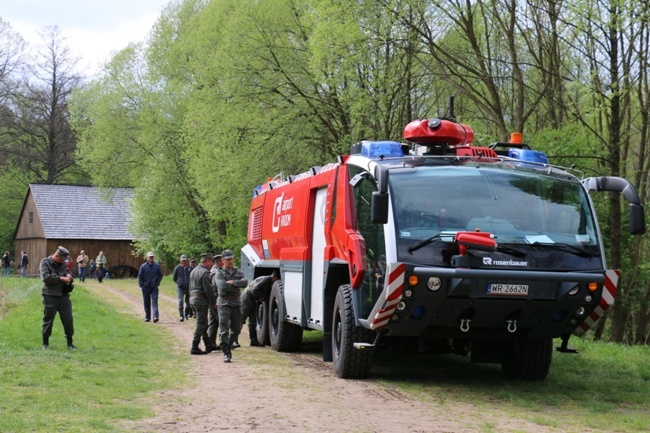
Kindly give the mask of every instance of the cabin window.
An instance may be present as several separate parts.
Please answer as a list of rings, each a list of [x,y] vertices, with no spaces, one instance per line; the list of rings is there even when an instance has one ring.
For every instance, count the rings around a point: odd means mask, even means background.
[[[33,212],[29,212],[28,216],[28,220],[31,225],[33,222]]]

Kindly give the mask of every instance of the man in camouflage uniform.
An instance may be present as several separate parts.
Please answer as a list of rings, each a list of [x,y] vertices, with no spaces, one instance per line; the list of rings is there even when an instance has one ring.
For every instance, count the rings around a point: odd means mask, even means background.
[[[279,279],[279,270],[273,270],[271,276],[261,276],[255,279],[241,294],[241,305],[242,325],[248,318],[248,327],[250,339],[250,346],[264,346],[257,340],[257,314],[258,304],[266,299],[269,294],[274,282]]]
[[[215,304],[214,308],[210,308],[209,312],[208,329],[207,334],[212,345],[216,347],[216,351],[222,349],[216,342],[219,323],[218,309]],[[217,270],[223,266],[222,257],[221,253],[214,256],[213,266],[210,271],[210,276],[217,300],[218,300],[218,292],[216,280],[216,276]]]
[[[241,329],[241,310],[240,293],[241,289],[247,286],[248,282],[243,273],[234,266],[234,255],[231,250],[227,249],[222,252],[223,267],[217,270],[216,278],[218,290],[219,330],[220,342],[221,348],[224,354],[224,362],[229,363],[232,357],[231,350],[240,346],[236,342]],[[229,344],[232,340],[233,345]]]
[[[74,328],[73,324],[72,305],[70,299],[70,290],[64,290],[64,286],[72,285],[73,280],[73,276],[68,270],[65,263],[65,259],[69,256],[69,251],[60,245],[55,252],[49,257],[42,259],[40,266],[40,275],[44,285],[42,289],[42,293],[44,309],[44,314],[42,327],[43,351],[49,347],[49,338],[52,332],[53,324],[57,312],[58,312],[63,325],[67,341],[67,345],[70,350],[76,350],[73,341]]]
[[[211,307],[215,308],[216,299],[210,276],[210,268],[213,263],[213,256],[209,253],[203,253],[201,256],[201,262],[190,274],[190,303],[195,312],[196,320],[196,326],[193,338],[191,352],[192,355],[202,355],[208,353],[216,349],[211,344],[207,336],[208,320],[208,312]],[[206,348],[205,352],[199,348],[199,344],[202,338]]]

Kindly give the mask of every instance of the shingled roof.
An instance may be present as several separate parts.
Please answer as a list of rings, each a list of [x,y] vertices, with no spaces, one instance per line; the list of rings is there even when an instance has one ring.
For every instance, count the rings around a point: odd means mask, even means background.
[[[133,236],[128,229],[130,218],[128,208],[129,202],[133,195],[133,190],[129,188],[117,188],[106,190],[101,190],[96,187],[67,185],[31,184],[29,185],[44,232],[46,238],[57,239],[90,239],[113,240],[132,240]]]

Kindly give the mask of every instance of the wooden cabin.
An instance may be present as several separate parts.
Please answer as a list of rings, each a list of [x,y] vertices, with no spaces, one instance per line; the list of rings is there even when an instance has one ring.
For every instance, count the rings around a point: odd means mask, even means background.
[[[106,257],[108,269],[115,266],[129,266],[137,270],[144,261],[144,257],[135,255],[135,249],[132,244],[133,236],[127,227],[130,220],[129,203],[134,191],[129,188],[100,189],[96,187],[69,185],[30,184],[22,209],[14,237],[16,249],[11,257],[17,268],[21,255],[21,251],[25,250],[30,261],[26,272],[31,276],[39,276],[39,264],[42,259],[52,254],[60,244],[68,249],[73,263],[73,273],[77,274],[76,258],[83,249],[90,259],[95,259],[101,250]]]

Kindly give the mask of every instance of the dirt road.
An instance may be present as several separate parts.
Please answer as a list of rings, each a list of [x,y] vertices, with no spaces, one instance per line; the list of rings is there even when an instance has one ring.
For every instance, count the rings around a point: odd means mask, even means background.
[[[278,354],[267,348],[255,348],[245,345],[233,352],[233,362],[224,365],[221,352],[214,352],[208,355],[190,357],[187,366],[195,379],[190,386],[182,390],[165,391],[151,396],[156,412],[156,417],[122,424],[124,428],[136,432],[351,432],[357,433],[370,432],[544,432],[555,431],[499,411],[493,407],[456,402],[448,398],[435,402],[421,402],[390,388],[363,381],[340,379],[334,375],[331,366],[308,354]],[[176,312],[176,299],[162,294],[159,302],[161,313],[160,322],[151,326],[162,326],[170,330],[176,340],[175,349],[189,352],[195,322],[191,319],[187,322],[179,322]],[[85,284],[88,290],[114,304],[126,305],[124,312],[142,317],[142,303],[137,287],[127,293],[112,286],[109,279],[102,284],[94,282]],[[242,335],[240,342],[248,342],[247,335]]]

